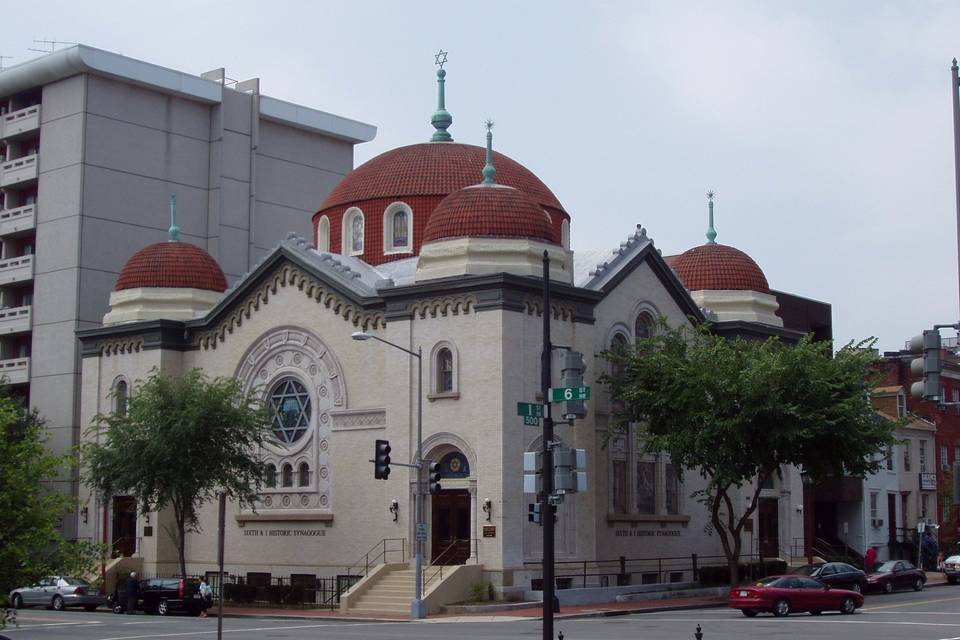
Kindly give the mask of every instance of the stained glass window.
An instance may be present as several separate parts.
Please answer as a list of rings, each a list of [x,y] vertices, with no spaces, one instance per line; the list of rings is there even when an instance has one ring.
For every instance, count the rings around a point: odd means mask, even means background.
[[[291,377],[285,377],[278,381],[273,387],[270,394],[270,404],[273,410],[273,432],[280,441],[286,444],[292,444],[299,440],[306,432],[308,428],[311,414],[310,397],[305,387],[297,380]]]

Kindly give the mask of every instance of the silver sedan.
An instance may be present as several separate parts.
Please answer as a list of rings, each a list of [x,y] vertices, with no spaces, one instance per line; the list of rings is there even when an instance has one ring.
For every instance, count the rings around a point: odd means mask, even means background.
[[[17,609],[28,606],[45,606],[59,611],[67,607],[84,607],[89,612],[106,603],[106,598],[96,593],[87,582],[79,578],[64,576],[52,576],[41,579],[36,585],[15,589],[9,593],[9,600],[13,608]]]

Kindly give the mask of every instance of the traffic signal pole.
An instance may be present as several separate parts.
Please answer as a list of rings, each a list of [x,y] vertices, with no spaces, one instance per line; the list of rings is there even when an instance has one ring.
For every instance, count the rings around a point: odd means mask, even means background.
[[[548,251],[543,252],[543,302],[542,307],[543,329],[543,343],[541,359],[541,390],[545,407],[543,423],[542,491],[539,497],[541,504],[541,520],[543,531],[543,558],[542,562],[543,602],[543,640],[553,640],[553,622],[555,589],[554,572],[554,519],[555,507],[551,500],[553,489],[552,441],[554,437],[551,400],[549,396],[552,379],[551,365],[552,347],[550,333],[551,307]]]
[[[953,129],[954,133],[955,168],[955,177],[957,228],[958,262],[958,277],[960,277],[960,77],[958,77],[958,67],[956,58],[954,58],[951,68]]]

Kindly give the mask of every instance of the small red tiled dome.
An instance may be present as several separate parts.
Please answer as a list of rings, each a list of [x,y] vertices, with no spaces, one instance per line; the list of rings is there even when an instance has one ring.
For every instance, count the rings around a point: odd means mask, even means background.
[[[135,253],[127,262],[121,271],[113,290],[117,291],[136,288],[191,288],[223,292],[228,288],[224,274],[217,263],[204,249],[185,242],[161,242],[149,246]]]
[[[705,244],[689,250],[674,258],[670,265],[688,291],[715,290],[746,290],[764,293],[770,293],[766,277],[755,261],[742,251],[730,246],[718,244]]]
[[[524,238],[560,245],[560,240],[553,228],[548,215],[543,208],[518,189],[498,184],[480,184],[461,189],[444,198],[433,212],[424,231],[424,242],[463,237]]]

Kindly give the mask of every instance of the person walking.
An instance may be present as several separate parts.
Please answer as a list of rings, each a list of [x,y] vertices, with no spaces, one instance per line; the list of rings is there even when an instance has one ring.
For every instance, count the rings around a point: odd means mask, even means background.
[[[126,581],[126,614],[134,614],[137,608],[139,593],[139,583],[136,572],[131,572]]]
[[[199,587],[199,592],[201,596],[201,613],[200,617],[208,617],[207,611],[212,604],[213,594],[213,588],[206,582],[205,578],[202,578]]]
[[[874,546],[870,546],[866,552],[864,556],[864,571],[868,573],[872,570],[877,561],[877,555],[878,549]]]

